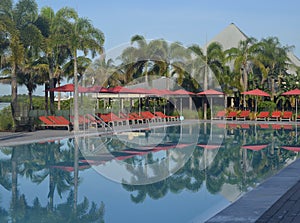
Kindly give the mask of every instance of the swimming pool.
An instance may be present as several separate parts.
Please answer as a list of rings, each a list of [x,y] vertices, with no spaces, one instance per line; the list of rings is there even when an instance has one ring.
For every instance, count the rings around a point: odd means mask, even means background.
[[[105,136],[79,137],[0,148],[0,172],[1,176],[0,205],[0,222],[14,221],[19,222],[60,222],[72,220],[72,222],[98,222],[102,219],[107,222],[202,222],[226,207],[248,191],[255,187],[262,181],[298,158],[298,127],[286,124],[273,124],[221,123],[215,122],[190,125],[182,125],[128,132]]]

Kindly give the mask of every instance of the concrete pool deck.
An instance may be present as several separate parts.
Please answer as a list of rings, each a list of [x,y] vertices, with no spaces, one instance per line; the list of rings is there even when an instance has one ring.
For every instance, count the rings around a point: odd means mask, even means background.
[[[271,222],[300,222],[300,160],[296,160],[273,176],[267,179],[255,188],[227,207],[208,220],[207,222]],[[66,130],[40,130],[32,132],[0,132],[0,146],[4,146],[21,145],[27,143],[37,142],[61,139],[70,137],[74,137],[74,132],[70,132]],[[89,134],[101,134],[99,131],[92,132]],[[110,134],[108,132],[102,132],[102,134]],[[283,124],[296,124],[290,122]],[[231,124],[231,121],[226,122]],[[265,123],[270,124],[270,121]]]

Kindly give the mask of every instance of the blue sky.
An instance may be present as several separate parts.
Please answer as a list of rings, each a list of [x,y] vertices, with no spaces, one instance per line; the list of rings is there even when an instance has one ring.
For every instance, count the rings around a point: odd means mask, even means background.
[[[254,37],[260,40],[267,37],[274,36],[278,37],[282,45],[295,45],[294,54],[300,58],[300,34],[299,27],[300,15],[299,10],[300,6],[300,2],[296,0],[283,1],[265,0],[240,1],[236,0],[218,1],[187,0],[187,1],[154,0],[150,1],[132,0],[123,1],[75,0],[37,0],[39,7],[48,6],[52,7],[56,11],[65,6],[71,7],[77,10],[80,16],[89,18],[94,26],[98,28],[104,32],[106,40],[105,45],[106,50],[108,50],[122,44],[129,42],[131,37],[136,34],[142,35],[147,39],[163,38],[169,41],[178,41],[187,46],[195,43],[202,46],[225,28],[232,22],[236,24],[246,35]]]

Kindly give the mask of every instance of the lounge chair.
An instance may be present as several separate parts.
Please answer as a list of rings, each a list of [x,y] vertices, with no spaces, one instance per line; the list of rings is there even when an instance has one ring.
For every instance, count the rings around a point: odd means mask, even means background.
[[[237,112],[235,111],[231,111],[226,115],[226,119],[229,120],[235,120],[233,119],[237,117]]]
[[[100,127],[107,127],[106,123],[100,119],[95,115],[89,114],[84,115],[86,116],[86,117],[89,121],[90,125],[97,128]]]
[[[281,121],[291,121],[292,119],[293,114],[292,111],[284,111],[281,117]]]
[[[250,119],[249,115],[250,117],[250,110],[244,110],[240,112],[236,118],[236,120],[243,120]]]
[[[268,118],[270,113],[268,112],[270,111],[263,111],[259,113],[256,118],[257,121],[262,120],[266,121]]]
[[[140,124],[144,123],[144,120],[141,118],[134,117],[132,114],[126,114],[122,112],[120,112],[120,118],[125,119],[127,119],[129,124],[131,125],[134,124]]]
[[[43,122],[43,126],[46,127],[66,127],[70,132],[72,125],[68,120],[67,121],[64,117],[60,116],[47,116],[49,117],[43,116],[39,116],[39,120]]]
[[[135,118],[138,119],[144,120],[143,121],[143,123],[147,123],[151,122],[150,118],[147,118],[140,115],[135,112],[131,112],[130,115]]]
[[[221,110],[223,111],[218,111],[216,115],[213,117],[211,118],[214,120],[218,120],[225,119],[226,115],[226,111]]]
[[[152,122],[161,122],[164,120],[160,117],[155,115],[148,111],[142,111],[141,114],[142,117],[147,119],[147,118]]]
[[[114,114],[115,113],[109,112],[111,113],[103,114],[99,113],[98,116],[101,119],[110,126],[123,126],[127,124],[129,120],[121,118]]]
[[[275,121],[279,121],[281,117],[281,112],[279,111],[273,111],[269,117],[268,118],[269,121],[274,120]]]
[[[271,124],[271,128],[274,130],[278,130],[281,129],[281,125],[279,124]]]
[[[155,111],[155,115],[163,119],[166,119],[164,120],[168,122],[171,121],[179,121],[179,117],[177,116],[172,116],[166,115],[162,112],[158,112],[160,111],[156,112]]]

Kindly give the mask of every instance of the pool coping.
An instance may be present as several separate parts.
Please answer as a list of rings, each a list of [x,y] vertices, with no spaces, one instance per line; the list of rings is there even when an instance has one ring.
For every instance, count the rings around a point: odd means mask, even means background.
[[[300,177],[299,173],[300,165],[300,160],[297,159],[274,175],[268,178],[258,185],[257,187],[246,193],[236,201],[212,217],[206,221],[207,223],[234,222],[252,223],[257,221],[262,215],[272,207],[275,203],[280,202],[280,198],[281,198],[295,185],[300,182]],[[284,203],[276,205],[281,207]]]

